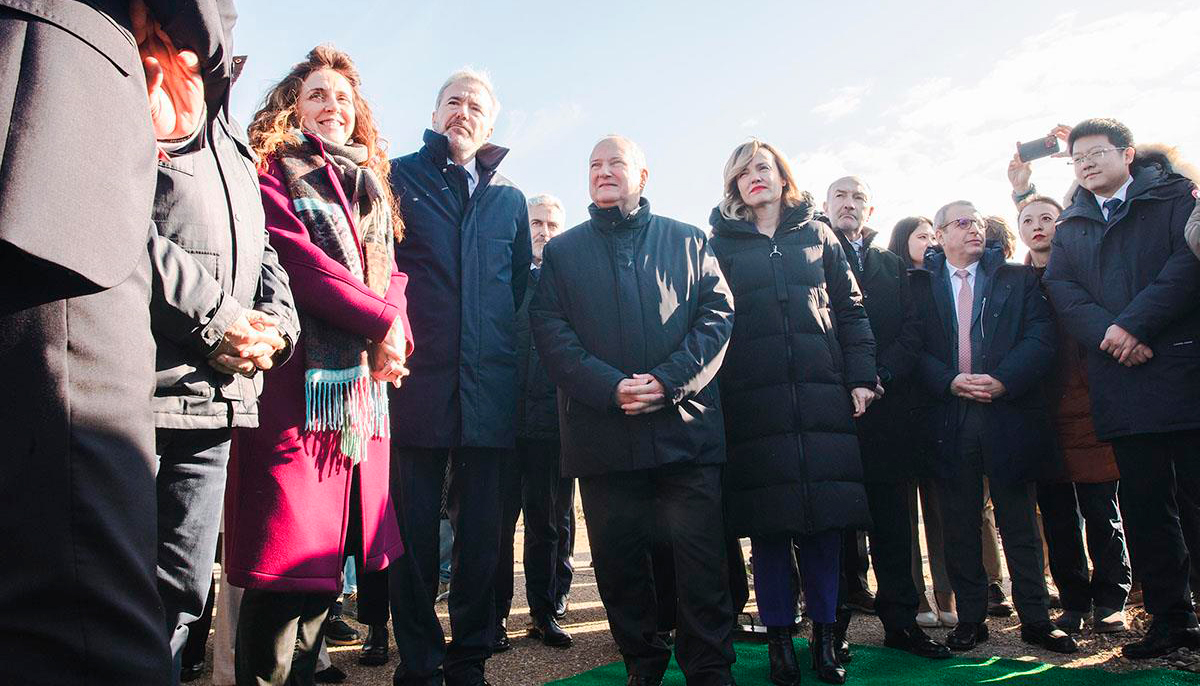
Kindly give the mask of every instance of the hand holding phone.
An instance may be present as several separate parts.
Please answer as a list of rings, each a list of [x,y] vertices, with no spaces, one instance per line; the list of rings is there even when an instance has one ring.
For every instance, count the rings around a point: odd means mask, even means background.
[[[1051,134],[1026,143],[1019,143],[1017,146],[1018,155],[1021,161],[1026,163],[1036,159],[1050,156],[1060,151],[1059,139],[1056,135]]]

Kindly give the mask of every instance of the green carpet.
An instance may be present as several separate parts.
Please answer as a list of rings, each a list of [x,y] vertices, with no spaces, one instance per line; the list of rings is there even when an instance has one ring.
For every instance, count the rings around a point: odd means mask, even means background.
[[[1031,662],[997,658],[980,659],[960,658],[938,661],[927,660],[884,648],[855,645],[853,662],[847,666],[849,686],[961,685],[972,684],[1080,686],[1088,685],[1147,686],[1180,686],[1200,684],[1200,675],[1180,671],[1156,669],[1117,674],[1094,668],[1066,668]],[[767,649],[766,644],[736,643],[737,661],[733,668],[734,678],[740,686],[769,683]],[[626,677],[623,663],[617,662],[553,683],[562,686],[611,686],[625,683]],[[802,668],[803,684],[820,684],[814,673],[807,669],[807,641],[797,638],[796,645]],[[683,686],[685,680],[673,659],[662,686]]]

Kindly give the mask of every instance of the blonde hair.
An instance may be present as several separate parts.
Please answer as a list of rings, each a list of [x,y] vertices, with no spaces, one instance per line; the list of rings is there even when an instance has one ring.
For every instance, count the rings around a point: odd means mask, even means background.
[[[781,200],[784,207],[794,207],[805,203],[807,195],[799,189],[786,157],[773,146],[757,139],[753,138],[735,148],[725,166],[724,173],[724,195],[718,206],[723,217],[733,220],[753,220],[753,213],[741,197],[737,182],[738,177],[748,166],[754,155],[760,150],[765,150],[772,155],[784,184]]]

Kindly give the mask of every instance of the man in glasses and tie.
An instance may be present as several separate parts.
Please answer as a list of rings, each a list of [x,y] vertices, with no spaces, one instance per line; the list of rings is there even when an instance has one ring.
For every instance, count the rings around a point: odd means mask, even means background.
[[[923,435],[931,441],[928,453],[935,459],[947,550],[956,551],[946,558],[951,584],[958,600],[959,623],[946,639],[949,649],[967,651],[989,638],[986,625],[988,577],[983,566],[980,531],[984,476],[988,477],[997,523],[1002,535],[1023,641],[1057,652],[1075,652],[1075,641],[1051,623],[1048,612],[1048,596],[1042,575],[1042,547],[1036,528],[1034,482],[1057,460],[1043,382],[1054,360],[1054,327],[1049,306],[1039,288],[1037,276],[1028,266],[1006,263],[999,251],[985,251],[984,221],[970,201],[955,201],[939,209],[935,216],[936,236],[945,253],[926,258],[927,278],[920,274],[911,282],[920,317],[924,348],[917,363],[916,380],[925,393],[916,402]]]
[[[1200,635],[1189,589],[1189,538],[1192,550],[1200,550],[1200,537],[1183,529],[1177,493],[1200,490],[1200,298],[1200,262],[1188,248],[1183,232],[1196,203],[1192,182],[1155,164],[1139,163],[1130,129],[1113,119],[1088,119],[1073,128],[1067,142],[1079,186],[1069,207],[1060,215],[1044,280],[1064,328],[1086,348],[1092,413],[1098,439],[1112,442],[1121,477],[1120,494],[1132,564],[1142,581],[1146,610],[1154,617],[1146,637],[1123,647],[1124,657],[1135,659],[1158,657],[1182,647],[1200,648]]]

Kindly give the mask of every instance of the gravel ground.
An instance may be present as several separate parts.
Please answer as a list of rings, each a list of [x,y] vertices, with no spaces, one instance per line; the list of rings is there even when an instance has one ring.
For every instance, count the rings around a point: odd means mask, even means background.
[[[520,560],[522,529],[518,527],[517,540],[516,594],[509,624],[513,648],[490,659],[487,666],[487,679],[496,686],[530,686],[573,675],[620,659],[610,635],[591,566],[586,530],[581,513],[577,512],[576,578],[573,585],[567,619],[560,624],[573,635],[574,645],[568,649],[549,648],[526,636],[528,609],[523,602],[524,575]],[[990,640],[965,656],[972,657],[998,656],[1042,662],[1069,667],[1096,667],[1115,672],[1161,667],[1200,672],[1200,654],[1183,651],[1159,660],[1133,662],[1120,657],[1120,646],[1142,635],[1148,618],[1139,607],[1129,612],[1131,630],[1121,635],[1097,635],[1088,630],[1078,639],[1080,651],[1073,655],[1060,655],[1022,643],[1016,618],[989,618]],[[357,664],[358,646],[329,648],[332,662],[348,674],[345,683],[363,686],[389,686],[397,661],[393,645],[391,663],[381,667],[364,667]],[[849,630],[852,643],[874,645],[882,644],[883,630],[877,619],[870,615],[856,614]],[[449,632],[446,604],[436,606],[445,630]],[[939,640],[944,639],[947,629],[931,629],[929,633]],[[347,620],[365,636],[367,630],[348,616]],[[196,684],[211,684],[207,673]],[[752,595],[747,611],[756,610]],[[749,557],[749,545],[745,540],[745,556]],[[211,665],[211,640],[208,659]]]

